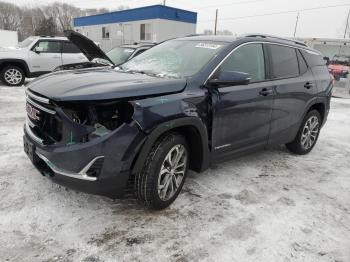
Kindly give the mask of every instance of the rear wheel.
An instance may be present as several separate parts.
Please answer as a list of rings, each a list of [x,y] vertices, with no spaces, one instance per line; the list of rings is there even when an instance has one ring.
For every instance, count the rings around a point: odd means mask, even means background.
[[[169,133],[157,141],[153,146],[151,151],[141,172],[135,176],[135,180],[134,191],[137,198],[146,206],[153,209],[162,209],[168,207],[177,197],[181,190],[185,180],[188,168],[189,156],[188,146],[185,138],[177,133]]]
[[[304,119],[302,124],[294,141],[286,145],[288,149],[294,153],[302,155],[309,153],[313,148],[317,142],[321,126],[321,118],[320,114],[317,110],[313,110],[308,113]]]
[[[25,76],[23,70],[20,68],[16,66],[8,65],[10,66],[7,66],[2,70],[0,75],[1,79],[6,85],[11,86],[19,86],[23,84],[25,80]]]

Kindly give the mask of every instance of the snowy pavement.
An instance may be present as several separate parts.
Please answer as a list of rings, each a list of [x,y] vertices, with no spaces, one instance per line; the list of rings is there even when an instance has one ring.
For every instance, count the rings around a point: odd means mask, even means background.
[[[83,261],[88,262],[115,261],[232,261],[287,262],[291,261],[338,262],[350,262],[350,100],[333,99],[328,122],[322,131],[318,143],[312,152],[305,156],[292,155],[282,146],[267,151],[263,151],[222,164],[202,174],[190,173],[182,192],[171,208],[156,212],[143,209],[132,200],[112,200],[69,190],[55,184],[38,173],[24,154],[22,148],[23,123],[25,118],[23,88],[0,87],[0,261]]]

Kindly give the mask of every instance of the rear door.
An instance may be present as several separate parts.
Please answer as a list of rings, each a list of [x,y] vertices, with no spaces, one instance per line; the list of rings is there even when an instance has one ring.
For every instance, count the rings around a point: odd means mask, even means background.
[[[30,71],[33,72],[50,72],[54,70],[54,69],[62,64],[62,54],[61,56],[62,41],[50,40],[39,40],[32,48],[29,53],[29,57]],[[40,49],[40,52],[36,51]]]
[[[83,54],[78,47],[76,47],[73,43],[66,41],[64,43],[63,41],[62,54],[62,63],[63,65],[68,64],[79,63],[83,62],[87,62],[89,61]]]
[[[306,109],[313,98],[314,100],[317,93],[317,87],[315,83],[313,74],[311,70],[307,65],[299,49],[293,47],[277,44],[266,44],[267,48],[269,51],[271,76],[273,85],[275,90],[275,96],[272,113],[271,130],[269,140],[269,144],[277,144],[290,142],[295,138]]]
[[[225,155],[230,155],[236,152],[259,146],[264,147],[267,142],[270,126],[271,115],[273,102],[273,92],[270,81],[266,81],[267,69],[265,52],[262,44],[256,43],[249,43],[237,48],[223,63],[218,69],[224,71],[237,71],[251,74],[251,83],[247,85],[240,85],[223,87],[212,90],[213,117],[212,132],[212,142],[214,150],[214,157],[218,159],[224,159]]]

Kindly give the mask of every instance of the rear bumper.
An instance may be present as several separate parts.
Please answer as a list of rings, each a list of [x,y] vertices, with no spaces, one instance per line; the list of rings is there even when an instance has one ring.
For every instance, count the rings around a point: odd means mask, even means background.
[[[142,132],[139,132],[137,127],[125,124],[110,134],[86,143],[82,143],[57,147],[53,145],[47,146],[40,144],[24,127],[24,140],[33,144],[33,157],[30,157],[33,163],[40,173],[52,179],[54,182],[72,189],[88,193],[102,195],[114,198],[118,198],[124,195],[130,175],[130,171],[133,161],[145,138]]]

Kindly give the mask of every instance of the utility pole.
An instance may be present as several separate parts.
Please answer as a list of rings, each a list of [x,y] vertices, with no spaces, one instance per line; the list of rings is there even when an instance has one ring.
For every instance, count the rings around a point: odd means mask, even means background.
[[[346,37],[346,35],[349,25],[350,20],[349,22],[350,14],[350,8],[349,10],[346,22],[345,30],[344,35],[344,40]]]
[[[216,9],[215,24],[214,31],[214,35],[218,34],[217,33],[217,28],[218,14],[218,9]]]
[[[166,4],[166,0],[163,0],[163,6],[167,5]]]
[[[296,19],[295,27],[294,32],[294,38],[296,35],[297,30],[299,19],[299,17],[300,13],[298,12]]]

